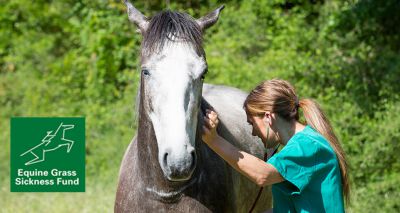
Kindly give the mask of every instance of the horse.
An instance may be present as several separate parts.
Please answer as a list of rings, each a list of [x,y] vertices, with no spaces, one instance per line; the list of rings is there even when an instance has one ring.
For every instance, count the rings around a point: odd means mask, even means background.
[[[141,69],[140,80],[136,102],[138,126],[137,134],[132,140],[124,154],[120,169],[114,208],[116,212],[248,212],[258,193],[259,187],[231,167],[201,140],[203,111],[207,108],[212,108],[219,114],[220,123],[217,130],[222,137],[239,148],[260,158],[264,156],[264,147],[261,141],[251,134],[251,128],[247,123],[243,103],[248,94],[238,89],[221,85],[204,84],[204,79],[208,69],[202,42],[204,31],[216,23],[223,6],[198,19],[193,18],[185,13],[166,10],[161,12],[148,19],[129,2],[125,1],[129,20],[138,27],[143,38],[141,46]],[[266,186],[253,212],[258,212],[271,208],[271,188]]]

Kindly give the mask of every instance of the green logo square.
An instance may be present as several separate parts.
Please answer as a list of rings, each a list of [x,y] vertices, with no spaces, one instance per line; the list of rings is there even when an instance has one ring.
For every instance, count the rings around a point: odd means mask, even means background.
[[[10,167],[10,186],[11,192],[85,192],[85,119],[81,117],[16,117],[11,119],[10,124],[11,122]]]

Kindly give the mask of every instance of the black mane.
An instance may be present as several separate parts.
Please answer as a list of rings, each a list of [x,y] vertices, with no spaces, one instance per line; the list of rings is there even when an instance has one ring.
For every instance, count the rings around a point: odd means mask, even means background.
[[[184,13],[166,10],[159,13],[152,17],[149,23],[149,26],[146,32],[145,31],[142,47],[142,54],[148,55],[151,53],[157,52],[161,50],[167,40],[171,40],[171,37],[176,38],[180,41],[184,42],[191,45],[195,48],[197,55],[204,55],[204,51],[202,45],[202,32],[199,25],[197,23],[192,17]]]

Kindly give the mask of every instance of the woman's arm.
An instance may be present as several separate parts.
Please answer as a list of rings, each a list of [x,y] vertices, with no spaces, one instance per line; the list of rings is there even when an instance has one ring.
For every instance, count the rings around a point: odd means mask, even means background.
[[[212,111],[207,111],[206,117],[204,119],[205,126],[203,126],[203,141],[214,151],[225,160],[225,161],[242,174],[246,176],[252,181],[261,187],[284,181],[283,177],[280,174],[272,165],[267,163],[260,159],[252,155],[240,150],[228,142],[223,138],[216,133],[216,128],[218,124],[218,121],[216,113]]]

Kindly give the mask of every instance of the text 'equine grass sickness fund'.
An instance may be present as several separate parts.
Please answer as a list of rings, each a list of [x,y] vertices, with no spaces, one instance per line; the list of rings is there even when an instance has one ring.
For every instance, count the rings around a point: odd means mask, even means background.
[[[10,158],[11,164],[10,186],[11,192],[85,192],[85,119],[81,117],[62,118],[38,117],[17,117],[11,119],[11,153]]]

